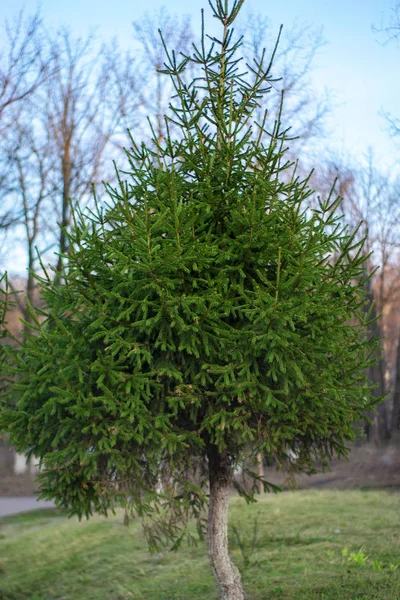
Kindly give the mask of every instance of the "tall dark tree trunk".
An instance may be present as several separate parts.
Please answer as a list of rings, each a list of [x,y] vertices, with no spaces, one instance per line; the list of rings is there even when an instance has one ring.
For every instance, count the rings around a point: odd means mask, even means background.
[[[29,302],[31,306],[35,306],[35,282],[34,273],[35,263],[33,253],[34,250],[32,241],[29,238],[28,243],[28,275],[26,289],[26,295]],[[27,306],[24,312],[24,318],[27,323],[32,323],[32,317],[30,312]],[[35,234],[34,239],[37,238]],[[24,332],[26,328],[24,325]]]
[[[387,402],[385,399],[376,406],[376,415],[370,415],[374,422],[367,428],[368,441],[373,442],[378,442],[390,439],[390,433],[388,425]],[[382,344],[376,356],[379,361],[368,369],[368,377],[376,386],[372,393],[376,397],[382,397],[385,393],[385,364]],[[371,308],[371,318],[376,318],[377,315],[375,303],[374,293],[371,286],[371,280],[367,281],[367,292]],[[382,336],[379,321],[374,321],[370,327],[370,333],[371,337],[378,338]]]
[[[393,394],[393,404],[391,426],[391,435],[392,439],[396,441],[400,441],[400,333],[399,338],[397,350],[397,356],[395,370],[395,378]]]
[[[207,539],[209,556],[213,570],[220,592],[220,600],[244,600],[244,594],[239,571],[231,561],[228,551],[228,520],[229,498],[233,477],[231,461],[227,451],[219,452],[216,446],[211,446],[208,453],[210,490]]]
[[[67,239],[66,230],[70,223],[70,205],[69,207],[71,188],[71,176],[72,168],[70,154],[70,138],[73,135],[68,131],[68,138],[65,144],[64,153],[62,157],[62,178],[63,182],[62,197],[62,205],[59,244],[59,256],[57,266],[57,271],[59,274],[62,270],[63,264],[63,256],[67,251]]]

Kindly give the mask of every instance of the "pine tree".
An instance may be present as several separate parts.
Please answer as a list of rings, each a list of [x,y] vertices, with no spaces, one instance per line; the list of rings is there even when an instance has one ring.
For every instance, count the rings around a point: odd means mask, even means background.
[[[216,1],[209,4],[223,32],[209,43],[203,29],[201,43],[180,60],[166,49],[165,75],[172,80],[176,94],[166,128],[181,132],[149,147],[132,141],[128,172],[117,171],[119,186],[107,187],[108,201],[89,214],[74,213],[75,225],[69,235],[68,261],[60,285],[49,272],[39,278],[43,309],[31,309],[30,330],[20,348],[3,347],[3,407],[0,423],[18,449],[41,458],[41,494],[78,515],[105,514],[120,504],[142,518],[152,548],[167,542],[179,547],[189,518],[195,518],[202,533],[204,509],[208,505],[207,540],[210,559],[223,600],[244,599],[240,574],[229,558],[227,543],[228,503],[236,468],[261,451],[292,471],[312,472],[318,460],[324,467],[334,454],[346,456],[345,442],[354,438],[354,426],[371,406],[370,386],[364,375],[377,344],[365,335],[367,323],[363,242],[358,242],[342,222],[334,192],[314,209],[310,208],[311,189],[284,157],[289,133],[277,121],[269,129],[267,113],[262,123],[255,123],[251,116],[273,89],[272,62],[264,55],[244,72],[240,59],[241,40],[235,40],[232,27],[244,0]],[[189,83],[184,78],[188,64],[200,69],[202,75]],[[256,476],[255,483],[269,486]]]

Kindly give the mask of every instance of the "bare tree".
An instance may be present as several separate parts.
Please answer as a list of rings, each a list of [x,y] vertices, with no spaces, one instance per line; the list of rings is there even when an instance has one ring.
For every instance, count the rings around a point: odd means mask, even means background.
[[[381,315],[380,319],[371,325],[372,329],[371,334],[382,338],[382,351],[380,360],[369,373],[370,379],[376,383],[375,393],[378,398],[391,390],[395,375],[396,349],[400,328],[400,320],[398,314],[398,307],[400,303],[400,281],[398,277],[398,269],[400,262],[400,181],[390,171],[384,172],[378,168],[372,151],[367,154],[364,164],[354,165],[350,159],[337,158],[326,165],[326,174],[313,182],[316,188],[324,190],[325,182],[329,178],[338,177],[336,191],[344,198],[342,209],[351,229],[361,220],[362,224],[357,235],[367,238],[365,248],[370,257],[368,263],[370,273],[375,272],[367,290],[373,316]],[[373,427],[367,427],[369,440],[377,440],[388,439],[390,432],[390,415],[394,408],[391,396],[377,406],[378,412]]]
[[[400,43],[400,1],[397,1],[391,10],[391,13],[388,22],[383,23],[379,26],[374,26],[373,29],[377,36],[379,42],[384,45],[394,42]],[[385,111],[383,111],[383,115],[387,123],[389,134],[394,138],[400,137],[400,118]]]
[[[303,152],[306,145],[310,146],[312,141],[318,140],[324,133],[326,117],[331,108],[327,95],[317,95],[312,84],[311,75],[318,54],[325,44],[321,29],[316,29],[309,25],[295,21],[289,29],[283,28],[273,65],[274,72],[279,79],[274,83],[277,88],[284,91],[285,97],[283,108],[282,120],[292,126],[291,133],[300,139],[292,146],[292,150],[297,153],[301,144]],[[249,13],[240,31],[244,41],[243,48],[244,59],[248,64],[253,64],[253,58],[260,59],[264,48],[269,52],[275,45],[278,32],[272,26],[268,18],[261,14]],[[281,109],[277,94],[270,94],[270,105],[260,107],[260,112],[266,109],[277,118]]]
[[[400,441],[400,336],[398,319],[400,302],[400,293],[398,293],[396,299],[388,306],[387,315],[388,322],[396,323],[397,327],[391,327],[389,338],[392,354],[396,359],[393,364],[392,373],[393,388],[392,401],[391,436],[393,440]],[[386,45],[392,42],[400,44],[400,3],[398,0],[393,7],[388,22],[382,24],[378,27],[373,28],[378,37],[379,42]],[[393,140],[398,140],[400,136],[400,118],[387,112],[382,112],[388,127],[388,131]],[[400,286],[398,274],[398,270],[400,262],[400,244],[398,236],[397,239],[397,263],[393,269],[391,276],[393,283],[391,287],[398,290]],[[400,194],[400,183],[397,189],[396,201],[397,215],[399,214]],[[399,220],[397,216],[395,235],[399,236]]]
[[[103,45],[95,52],[93,37],[75,38],[68,29],[62,29],[53,36],[48,36],[54,74],[52,78],[47,80],[37,96],[36,105],[42,129],[48,131],[56,163],[52,173],[52,188],[57,225],[58,241],[57,247],[59,254],[57,269],[61,271],[62,257],[67,252],[67,240],[66,233],[71,219],[70,202],[81,203],[90,196],[91,184],[98,183],[100,174],[108,173],[104,162],[109,161],[111,171],[110,155],[105,153],[112,139],[119,131],[119,126],[129,117],[134,123],[135,111],[139,104],[135,75],[135,61],[128,53],[122,57],[115,42],[109,46]]]
[[[178,17],[172,14],[164,6],[156,12],[148,12],[139,20],[133,22],[135,38],[140,43],[141,53],[141,61],[146,74],[142,94],[142,101],[143,113],[155,123],[156,138],[160,143],[165,135],[165,124],[164,115],[168,113],[169,104],[173,90],[160,72],[164,67],[165,52],[160,34],[161,30],[163,39],[167,47],[175,50],[176,54],[182,53],[187,54],[193,38],[190,16]]]
[[[76,38],[65,28],[54,33],[41,30],[48,75],[29,95],[22,99],[13,114],[13,126],[3,132],[0,148],[2,170],[7,173],[2,189],[4,209],[0,222],[8,226],[8,238],[26,257],[28,272],[25,292],[29,301],[34,302],[34,276],[39,265],[36,253],[36,245],[47,262],[51,258],[46,252],[58,253],[57,266],[61,270],[62,257],[67,251],[67,231],[71,220],[70,204],[88,202],[92,196],[91,186],[107,178],[107,162],[109,176],[113,175],[112,159],[120,149],[121,138],[126,127],[137,123],[137,110],[140,103],[138,69],[131,53],[121,53],[116,41],[95,48],[95,41],[91,36]],[[20,309],[25,311],[24,299],[20,298]],[[4,229],[1,240],[6,241]]]
[[[45,80],[49,73],[49,65],[43,54],[42,38],[42,25],[39,11],[34,16],[25,18],[24,12],[20,11],[13,21],[5,23],[6,39],[5,47],[0,50],[0,131],[2,131],[13,122],[15,113],[12,114],[11,119],[7,119],[7,114],[11,108],[30,96]]]
[[[41,251],[50,231],[49,223],[51,219],[51,206],[50,202],[53,192],[51,184],[51,174],[56,162],[51,151],[50,136],[47,130],[38,131],[39,124],[32,120],[28,120],[31,115],[29,111],[20,113],[7,137],[8,153],[8,165],[10,177],[12,184],[10,191],[13,201],[19,208],[19,214],[17,234],[23,239],[27,257],[27,271],[25,291],[25,296],[31,305],[36,304],[35,289],[35,275],[38,261],[37,246],[42,245]],[[26,321],[30,322],[30,316],[25,299],[20,295],[16,295],[17,304]]]
[[[385,339],[385,355],[390,375],[392,376],[395,358],[395,350],[397,339],[397,329],[400,323],[393,322],[392,308],[400,303],[400,282],[397,273],[400,257],[400,180],[376,168],[373,154],[370,152],[367,158],[366,166],[358,169],[353,192],[345,204],[346,212],[355,220],[363,220],[363,233],[368,236],[368,251],[372,251],[370,262],[371,271],[378,268],[373,280],[373,290],[376,302],[378,314],[382,314],[381,325],[383,335]]]
[[[39,11],[32,16],[25,17],[24,11],[20,11],[14,20],[5,22],[5,33],[3,45],[0,49],[0,133],[1,137],[0,148],[0,200],[1,204],[0,217],[0,229],[4,234],[17,223],[21,215],[16,204],[10,200],[10,193],[12,184],[9,179],[9,149],[7,144],[2,143],[8,130],[14,125],[24,105],[32,95],[44,82],[50,76],[50,68],[43,41],[43,29]]]

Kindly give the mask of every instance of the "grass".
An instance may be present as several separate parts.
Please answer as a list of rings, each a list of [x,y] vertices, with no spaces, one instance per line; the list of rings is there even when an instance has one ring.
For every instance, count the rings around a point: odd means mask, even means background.
[[[298,491],[263,497],[257,504],[247,505],[239,498],[232,498],[229,535],[232,557],[242,572],[245,589],[250,600],[394,600],[400,596],[400,495],[387,491]],[[37,511],[3,519],[0,529],[0,600],[217,600],[217,591],[208,563],[205,546],[183,547],[176,553],[167,552],[149,556],[138,521],[124,528],[121,515],[107,519],[96,517],[85,523],[70,519],[55,509]]]

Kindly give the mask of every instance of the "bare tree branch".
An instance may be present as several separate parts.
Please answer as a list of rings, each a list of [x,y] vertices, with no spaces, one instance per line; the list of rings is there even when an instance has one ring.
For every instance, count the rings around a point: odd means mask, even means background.
[[[159,72],[164,67],[165,57],[165,51],[158,31],[161,29],[164,41],[167,47],[175,50],[176,54],[183,53],[187,54],[193,37],[191,24],[189,16],[178,17],[170,13],[165,6],[156,12],[147,12],[141,20],[133,21],[134,34],[141,47],[142,63],[145,67],[146,75],[141,98],[145,114],[155,119],[157,139],[160,144],[165,135],[165,126],[164,115],[168,113],[170,99],[173,92],[171,86]]]
[[[312,85],[311,74],[318,54],[325,44],[321,29],[316,29],[309,25],[296,21],[288,31],[284,27],[273,66],[274,73],[278,74],[279,80],[274,86],[285,91],[285,99],[282,119],[292,126],[291,135],[300,137],[291,149],[298,151],[298,145],[304,146],[321,137],[324,133],[325,121],[331,107],[327,94],[317,95]],[[252,61],[252,57],[260,60],[264,48],[268,50],[275,45],[277,32],[273,28],[269,19],[259,14],[249,13],[246,21],[239,31],[243,38],[243,52],[246,62]],[[277,117],[280,109],[278,97],[271,94],[270,105],[260,107],[260,113],[267,108],[270,115]]]
[[[379,26],[372,26],[373,31],[377,34],[381,44],[386,45],[395,40],[400,40],[400,3],[398,0],[392,8],[388,24],[383,23]]]
[[[373,30],[376,34],[379,42],[385,46],[394,41],[398,43],[400,40],[400,1],[397,1],[393,8],[391,10],[391,15],[388,23],[383,23],[378,27],[374,25]],[[388,132],[391,137],[396,138],[400,135],[400,118],[394,116],[388,112],[382,110],[382,116],[386,119]]]
[[[13,120],[12,116],[7,120],[6,114],[10,108],[24,100],[36,90],[46,79],[49,75],[49,65],[44,56],[42,41],[42,24],[39,11],[34,16],[25,18],[24,12],[20,11],[16,18],[11,22],[6,22],[5,28],[6,32],[6,47],[1,50],[0,57],[0,130],[4,130]]]

